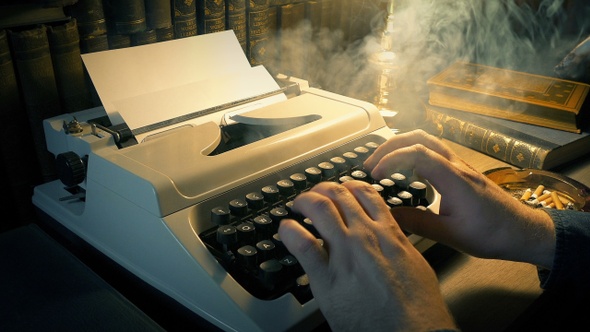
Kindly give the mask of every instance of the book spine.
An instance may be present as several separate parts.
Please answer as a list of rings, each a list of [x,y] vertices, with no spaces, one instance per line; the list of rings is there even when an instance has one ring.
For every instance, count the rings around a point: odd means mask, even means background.
[[[145,6],[146,20],[147,28],[151,30],[155,30],[172,27],[172,17],[171,0],[145,0]]]
[[[74,17],[70,22],[54,27],[48,27],[48,37],[52,61],[58,90],[62,107],[62,112],[70,113],[80,111],[92,107],[92,102],[85,75],[84,68],[80,54],[80,42],[76,20]]]
[[[225,0],[203,0],[197,2],[197,12],[198,34],[205,34],[223,31],[226,27],[225,14]]]
[[[144,0],[129,0],[125,1],[115,0],[104,0],[103,4],[107,22],[109,33],[120,34],[132,34],[141,32],[147,30],[145,5]]]
[[[267,60],[267,45],[269,37],[269,23],[268,19],[269,5],[269,0],[249,0],[247,4],[247,29],[248,35],[247,56],[252,66],[265,64]]]
[[[78,1],[75,5],[64,7],[64,11],[73,18],[76,18],[79,34],[82,37],[103,35],[107,33],[107,25],[102,0],[86,0],[82,1]]]
[[[154,43],[158,42],[157,41],[157,37],[156,30],[151,29],[147,29],[147,30],[141,32],[135,33],[130,35],[131,46],[136,46]]]
[[[42,120],[61,114],[61,107],[50,52],[46,25],[41,27],[15,32],[10,32],[10,38],[13,54],[13,59],[18,77],[28,119],[35,146],[37,156],[41,169],[42,181],[50,181],[56,179],[57,175],[53,156],[47,151]]]
[[[191,0],[172,0],[173,11],[174,13],[173,18],[174,34],[175,38],[183,38],[197,35],[197,28],[196,5],[195,1]]]
[[[326,29],[331,30],[333,26],[332,24],[333,12],[333,0],[321,0],[321,27]]]
[[[247,42],[246,19],[246,0],[226,0],[226,19],[227,29],[233,30],[240,44],[246,53]]]
[[[436,109],[426,106],[426,118],[427,130],[436,135],[450,140],[500,160],[521,168],[525,168],[544,169],[544,161],[551,150],[536,145],[532,143],[506,134],[498,130],[488,128],[470,121],[466,121],[450,115]]]
[[[4,187],[3,192],[11,191],[9,197],[13,197],[14,204],[9,207],[15,208],[21,221],[30,221],[34,215],[31,199],[33,186],[39,183],[40,172],[35,153],[34,145],[30,131],[25,109],[22,102],[15,70],[11,54],[6,30],[0,30],[0,103],[1,107],[0,116],[0,154],[2,158],[3,169],[8,185]],[[6,222],[15,222],[12,217]]]

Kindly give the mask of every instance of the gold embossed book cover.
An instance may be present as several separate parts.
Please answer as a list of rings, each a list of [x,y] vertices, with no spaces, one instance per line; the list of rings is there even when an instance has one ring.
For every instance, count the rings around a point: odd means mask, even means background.
[[[442,107],[551,128],[577,133],[581,132],[581,128],[583,120],[583,105],[590,89],[590,85],[551,77],[464,62],[456,62],[427,81],[429,89],[429,103],[434,106]]]

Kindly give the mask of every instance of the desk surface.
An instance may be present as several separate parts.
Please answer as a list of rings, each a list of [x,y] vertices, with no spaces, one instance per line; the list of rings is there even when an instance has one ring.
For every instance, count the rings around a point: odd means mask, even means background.
[[[506,329],[539,298],[542,292],[535,267],[529,264],[475,258],[464,254],[458,254],[437,269],[443,294],[457,322],[463,331],[501,331]],[[482,172],[492,168],[512,166],[508,164],[452,142],[445,140],[448,145],[460,156],[478,170]],[[566,167],[560,168],[559,173],[566,175],[590,187],[590,155]]]

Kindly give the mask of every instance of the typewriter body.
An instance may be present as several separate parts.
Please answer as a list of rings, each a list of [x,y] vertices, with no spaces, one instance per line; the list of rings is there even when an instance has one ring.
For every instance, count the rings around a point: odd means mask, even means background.
[[[261,214],[277,223],[281,217],[288,217],[288,202],[319,180],[337,181],[340,176],[362,168],[361,163],[351,164],[327,177],[321,174],[318,179],[286,192],[282,185],[294,174],[306,174],[307,170],[361,147],[371,149],[394,135],[373,104],[301,85],[299,92],[290,98],[241,113],[229,124],[224,123],[225,109],[211,113],[213,120],[175,126],[138,142],[121,140],[124,133],[106,120],[105,108],[99,107],[71,114],[65,114],[43,121],[48,150],[56,156],[60,179],[37,186],[34,191],[33,202],[38,209],[125,269],[188,309],[221,329],[231,331],[266,331],[311,330],[324,321],[308,285],[300,278],[306,275],[301,269],[294,268],[288,281],[277,281],[275,265],[262,272],[254,271],[263,259],[247,265],[246,272],[237,271],[241,266],[237,245],[217,234],[220,228],[230,225],[240,227],[245,221],[259,229],[266,226],[252,221]],[[439,196],[430,186],[427,193],[428,208],[438,212]],[[410,239],[421,252],[432,245],[432,241],[410,234]],[[275,257],[284,270],[292,268],[288,252]],[[241,209],[257,197],[264,201],[263,205]],[[278,216],[273,216],[274,208],[279,209]],[[267,193],[267,186],[276,191]]]

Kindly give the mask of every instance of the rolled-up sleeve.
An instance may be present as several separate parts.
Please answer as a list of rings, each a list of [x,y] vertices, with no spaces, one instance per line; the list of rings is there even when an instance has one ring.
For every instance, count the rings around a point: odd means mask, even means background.
[[[576,292],[580,294],[586,294],[590,293],[590,213],[570,210],[545,209],[552,218],[555,224],[556,238],[556,249],[552,269],[550,270],[539,268],[538,272],[541,288],[548,290],[553,290],[557,289],[564,290],[568,289]]]

